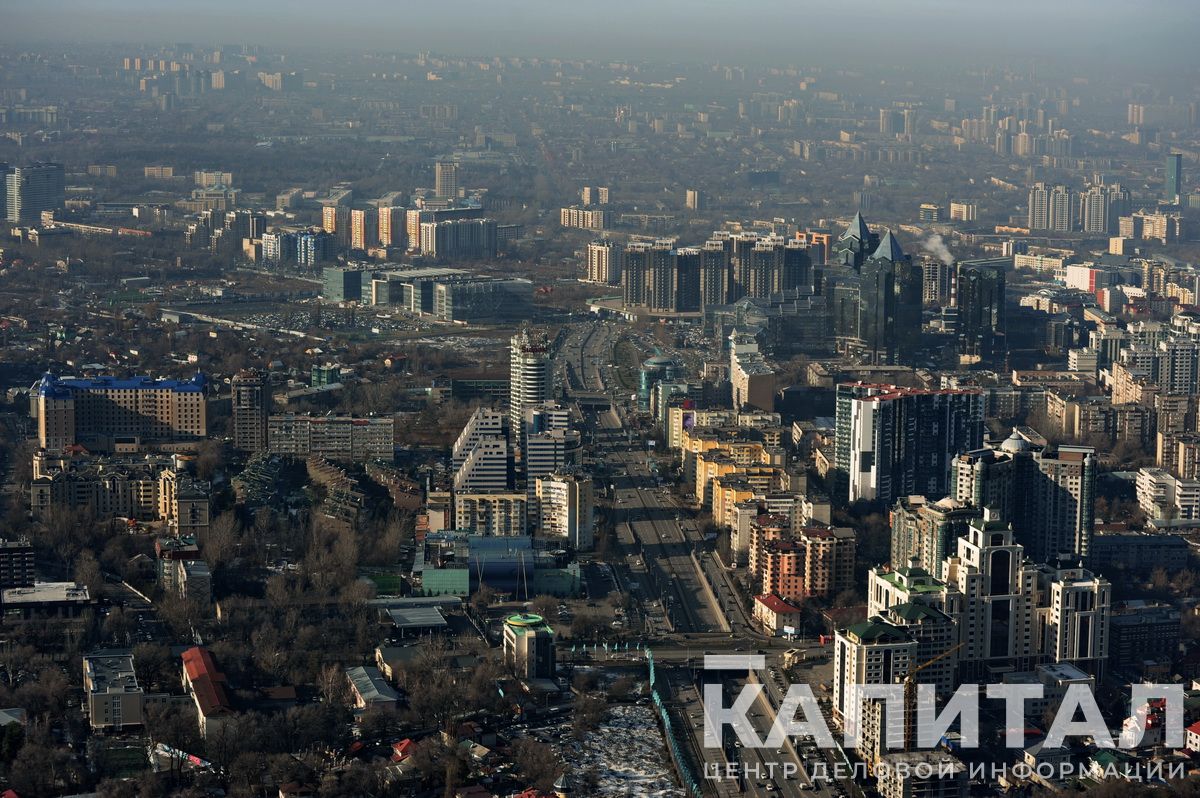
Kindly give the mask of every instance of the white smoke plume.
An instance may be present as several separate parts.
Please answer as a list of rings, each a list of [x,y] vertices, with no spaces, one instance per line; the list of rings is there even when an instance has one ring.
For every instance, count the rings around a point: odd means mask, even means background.
[[[922,245],[923,249],[936,257],[946,265],[950,265],[954,263],[954,258],[946,245],[942,236],[937,234],[933,234],[926,239]]]

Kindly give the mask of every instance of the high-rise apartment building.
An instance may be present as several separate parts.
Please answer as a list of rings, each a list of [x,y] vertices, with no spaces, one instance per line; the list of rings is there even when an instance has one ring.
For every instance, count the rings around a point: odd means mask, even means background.
[[[1200,518],[1200,479],[1179,477],[1162,468],[1140,468],[1136,478],[1136,493],[1140,509],[1150,518],[1161,519],[1195,520]]]
[[[1095,485],[1098,468],[1094,448],[1062,445],[1052,452],[1042,452],[1034,458],[1038,469],[1035,492],[1029,496],[1032,505],[1023,533],[1030,541],[1030,554],[1036,561],[1050,561],[1062,555],[1084,557],[1089,555],[1094,522]]]
[[[453,445],[451,461],[455,491],[474,493],[485,491],[507,491],[511,486],[508,439],[504,414],[488,408],[478,408],[470,418]]]
[[[539,523],[536,495],[537,478],[580,464],[582,440],[578,431],[569,428],[569,411],[564,407],[551,403],[526,408],[523,429],[522,469],[532,510],[531,522]]]
[[[385,247],[404,247],[406,236],[406,223],[405,208],[393,206],[379,207],[377,212],[378,242]]]
[[[231,172],[222,170],[198,170],[193,172],[193,181],[196,186],[203,188],[211,188],[221,186],[231,186],[233,183],[233,175]]]
[[[1127,215],[1130,210],[1130,192],[1119,184],[1090,186],[1080,197],[1080,227],[1084,233],[1111,235],[1118,231],[1120,217]]]
[[[985,449],[967,452],[956,459],[954,497],[978,507],[986,507],[1012,526],[1017,540],[1036,562],[1049,562],[1061,556],[1087,557],[1093,532],[1095,484],[1097,467],[1094,450],[1090,447],[1064,446],[1039,450],[1015,432],[996,450]]]
[[[929,663],[921,672],[920,683],[934,685],[938,695],[944,697],[952,694],[957,686],[956,674],[958,658],[952,650],[957,641],[958,629],[955,619],[939,609],[919,602],[907,602],[892,606],[880,615],[886,621],[904,630],[916,644],[914,663]]]
[[[886,136],[893,136],[902,131],[904,122],[902,114],[895,110],[888,108],[884,108],[879,110],[879,134]]]
[[[263,262],[272,263],[298,261],[298,237],[295,233],[283,231],[264,232],[261,239],[262,253]]]
[[[1103,674],[1110,649],[1109,629],[1112,613],[1111,600],[1112,588],[1109,580],[1069,561],[1065,564],[1044,564],[1037,567],[1038,599],[1035,628],[1044,636],[1038,643],[1041,653],[1053,663],[1068,663],[1099,678]]]
[[[421,251],[422,226],[427,223],[467,219],[479,219],[483,217],[483,210],[480,206],[460,207],[431,207],[427,204],[422,207],[408,209],[405,213],[405,231],[408,249],[412,251]],[[448,200],[438,204],[449,204]]]
[[[1008,258],[961,261],[955,264],[955,301],[957,308],[959,355],[961,361],[969,363],[1001,361],[1006,353],[1006,284],[1005,271],[1008,266]]]
[[[363,417],[312,415],[289,413],[268,416],[267,448],[269,452],[305,458],[317,456],[336,461],[360,463],[378,459],[388,461],[394,460],[394,419],[390,417]]]
[[[1031,670],[1038,661],[1068,662],[1098,677],[1108,654],[1108,628],[1111,611],[1111,584],[1073,562],[1036,565],[1025,557],[1026,551],[1015,539],[1008,525],[986,517],[972,522],[967,535],[959,539],[957,556],[946,563],[946,581],[962,598],[959,626],[960,658],[959,678],[965,682],[987,677],[993,667]]]
[[[758,343],[753,334],[734,330],[729,336],[730,362],[730,380],[732,387],[733,403],[734,409],[752,408],[769,412],[774,412],[776,374],[767,364],[760,351]]]
[[[232,395],[232,420],[234,444],[237,449],[251,453],[263,451],[267,448],[267,422],[272,399],[266,375],[256,370],[243,370],[234,375],[231,381]]]
[[[846,590],[852,590],[854,586],[854,574],[856,559],[856,539],[853,529],[841,527],[805,526],[796,531],[797,539],[804,548],[805,597],[816,597],[829,600]]]
[[[589,475],[560,471],[536,478],[536,497],[540,522],[538,530],[543,537],[561,539],[578,551],[587,551],[592,548],[594,539],[594,494],[592,481]]]
[[[957,551],[945,568],[946,581],[963,597],[959,617],[962,667],[974,677],[984,676],[988,665],[1010,666],[1022,670],[1032,669],[1038,650],[1034,624],[1037,578],[1033,567],[1025,560],[1023,547],[1015,541],[1010,527],[1002,522],[985,518],[970,523],[967,535],[957,539]]]
[[[65,200],[65,170],[62,164],[39,162],[26,166],[18,166],[0,169],[4,179],[4,219],[14,223],[28,223],[40,221],[42,212],[62,208]]]
[[[693,246],[674,250],[674,271],[672,276],[674,281],[672,292],[674,296],[673,310],[677,312],[695,313],[701,310],[701,251]]]
[[[484,407],[476,409],[464,426],[452,447],[451,468],[456,471],[460,468],[478,442],[485,439],[507,438],[505,416],[499,411]]]
[[[587,252],[587,282],[613,286],[621,285],[622,245],[608,239],[602,239],[590,243]]]
[[[591,208],[571,206],[560,209],[560,226],[567,228],[571,228],[595,230],[605,230],[612,227],[612,212],[606,208]]]
[[[56,511],[86,511],[94,517],[105,520],[119,516],[137,520],[165,522],[174,527],[174,532],[183,535],[202,535],[208,527],[210,509],[208,485],[191,477],[174,457],[142,454],[132,457],[87,457],[58,454],[39,449],[33,456],[33,478],[30,484],[30,507],[35,513],[44,514]]]
[[[1028,202],[1028,227],[1032,230],[1040,231],[1069,232],[1073,229],[1075,210],[1074,194],[1069,187],[1058,185],[1051,187],[1044,183],[1038,183],[1029,191]]]
[[[703,308],[727,304],[729,289],[729,268],[730,240],[726,238],[713,238],[706,242],[700,250],[699,254],[700,303]]]
[[[981,518],[970,519],[966,533],[955,540],[956,550],[943,563],[944,580],[936,579],[918,565],[872,568],[868,578],[868,617],[886,618],[909,633],[926,659],[959,643],[961,647],[950,661],[955,667],[954,684],[996,680],[999,674],[1068,665],[1100,679],[1108,656],[1111,607],[1111,585],[1073,560],[1036,564],[1027,558],[1025,549],[1014,538],[1011,528],[986,510]],[[953,623],[953,633],[947,637],[944,623],[916,626],[905,619],[948,617]],[[925,671],[919,681],[944,681],[938,665]]]
[[[944,560],[957,552],[957,538],[965,534],[971,521],[982,517],[982,509],[948,496],[934,501],[920,495],[900,496],[891,511],[891,562],[895,565],[915,564],[937,578],[942,578]]]
[[[621,280],[624,305],[628,307],[641,306],[668,310],[673,302],[671,291],[674,282],[670,278],[673,241],[662,240],[651,243],[643,241],[633,242],[625,246],[622,252]]]
[[[599,205],[607,205],[610,201],[610,189],[606,186],[584,186],[580,191],[581,203],[584,207],[589,207]]]
[[[925,306],[943,306],[948,305],[952,297],[952,287],[954,271],[954,264],[946,263],[936,258],[926,256],[922,258],[920,266],[922,277],[922,301]]]
[[[1159,240],[1163,245],[1176,241],[1183,235],[1184,223],[1182,213],[1156,213],[1142,210],[1127,216],[1122,216],[1118,221],[1118,232],[1121,237],[1144,240]]]
[[[351,209],[349,214],[350,228],[350,234],[349,245],[351,249],[364,250],[375,245],[379,237],[378,224],[380,215],[376,209]]]
[[[800,240],[748,232],[733,234],[719,230],[701,247],[677,247],[674,239],[632,242],[624,248],[621,273],[624,305],[631,307],[643,307],[662,312],[695,312],[746,297],[758,299],[776,297],[785,292],[813,290],[814,272],[807,243]]]
[[[537,418],[543,414],[536,408],[526,413],[525,439],[522,455],[522,467],[531,509],[531,523],[541,525],[540,506],[537,500],[538,479],[547,475],[576,467],[581,461],[582,440],[579,432],[568,428],[566,419],[549,426]]]
[[[323,230],[310,230],[298,234],[296,238],[296,260],[299,265],[312,267],[332,259],[334,251],[333,237]]]
[[[916,643],[905,630],[879,618],[872,618],[836,632],[834,638],[834,661],[832,715],[848,734],[857,739],[858,754],[870,763],[876,762],[887,749],[886,743],[888,726],[902,722],[898,717],[886,718],[883,701],[869,699],[862,695],[861,687],[868,685],[894,685],[902,682],[914,663]]]
[[[338,236],[339,240],[348,240],[349,230],[350,208],[339,204],[327,203],[322,206],[322,229],[327,233]]]
[[[949,208],[950,221],[976,221],[978,217],[978,207],[976,203],[971,202],[951,201]]]
[[[458,163],[440,161],[435,164],[435,195],[440,198],[457,198],[459,194],[458,171]]]
[[[919,207],[918,219],[922,222],[939,222],[944,220],[944,216],[945,210],[943,206],[935,203],[922,203]]]
[[[528,532],[528,499],[524,493],[497,490],[484,492],[463,490],[456,490],[453,497],[455,529],[481,535],[496,536],[521,536]]]
[[[534,333],[523,327],[510,341],[510,367],[509,420],[514,446],[519,449],[524,446],[525,430],[525,415],[527,410],[550,401],[554,392],[550,341],[544,334]]]
[[[34,387],[39,447],[55,453],[74,443],[87,443],[93,450],[110,451],[117,445],[137,445],[150,441],[182,441],[203,439],[207,433],[206,378],[198,372],[192,380],[156,380],[144,377],[121,378],[101,377],[86,379],[59,378],[47,373]]]
[[[498,239],[497,222],[493,219],[455,219],[443,221],[420,223],[419,247],[422,254],[437,258],[495,258],[498,250]]]
[[[893,503],[899,496],[918,494],[943,497],[950,491],[952,466],[956,455],[979,448],[983,440],[983,395],[977,390],[928,390],[859,382],[842,384],[837,387],[834,491],[850,501],[863,500]]]
[[[509,490],[512,482],[510,475],[510,452],[507,439],[490,437],[481,440],[474,444],[454,474],[453,485],[455,493],[473,493]]]

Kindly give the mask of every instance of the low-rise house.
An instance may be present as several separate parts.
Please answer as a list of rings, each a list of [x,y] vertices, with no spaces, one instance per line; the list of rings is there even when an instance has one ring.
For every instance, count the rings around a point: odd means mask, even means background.
[[[0,709],[0,728],[15,724],[25,725],[27,718],[27,713],[25,708],[6,708]]]
[[[1200,722],[1196,722],[1186,728],[1185,733],[1185,748],[1189,751],[1196,752],[1200,752]]]
[[[118,730],[143,725],[144,692],[137,680],[132,654],[127,651],[98,651],[83,658],[83,681],[86,705],[90,726],[94,729],[111,729]]]
[[[183,669],[182,682],[185,692],[193,699],[197,712],[200,735],[205,738],[234,717],[234,708],[229,696],[226,676],[220,671],[210,653],[204,648],[194,647],[185,651],[182,656]]]
[[[796,628],[802,613],[800,608],[773,594],[757,595],[754,600],[753,617],[758,621],[773,635],[784,633],[786,628]]]
[[[399,701],[399,695],[383,677],[378,668],[371,666],[356,666],[345,669],[356,707],[360,709],[371,707],[396,708]]]

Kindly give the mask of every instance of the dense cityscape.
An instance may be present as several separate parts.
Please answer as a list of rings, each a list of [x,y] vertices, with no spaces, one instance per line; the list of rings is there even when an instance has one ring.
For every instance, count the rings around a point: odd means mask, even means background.
[[[569,57],[200,41],[25,43],[0,32],[0,795],[513,798],[815,796],[822,798],[1200,794],[1200,472],[1200,85],[1195,58],[1179,71],[982,58],[936,64],[772,57]]]

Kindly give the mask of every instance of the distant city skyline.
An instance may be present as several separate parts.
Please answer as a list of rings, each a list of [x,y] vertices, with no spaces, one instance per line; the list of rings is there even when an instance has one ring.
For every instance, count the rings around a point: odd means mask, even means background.
[[[224,0],[206,4],[203,10],[154,8],[124,0],[53,0],[8,9],[0,41],[39,43],[51,41],[129,42],[134,32],[141,41],[242,42],[278,47],[300,42],[313,49],[372,48],[403,51],[432,50],[458,55],[483,54],[591,59],[653,57],[660,60],[729,60],[733,63],[813,63],[836,57],[839,69],[874,63],[939,63],[948,58],[1000,60],[1035,57],[1048,63],[1060,60],[1109,66],[1189,67],[1191,34],[1200,24],[1200,6],[1183,0],[1155,0],[1140,4],[1077,0],[1044,4],[1027,0],[1005,3],[961,3],[948,0],[914,0],[904,3],[864,0],[853,4],[764,0],[730,6],[724,3],[666,0],[650,5],[621,0],[599,6],[566,6],[535,0],[510,5],[457,0],[432,6],[396,6],[377,0],[356,0],[334,6],[306,0],[276,6],[268,2],[248,6]],[[753,49],[728,35],[730,22],[743,19],[757,42]],[[845,64],[844,30],[854,29],[854,60]],[[232,32],[222,9],[236,12],[238,25]],[[1135,28],[1140,36],[1114,38],[1115,32]],[[370,25],[351,24],[369,18]]]

